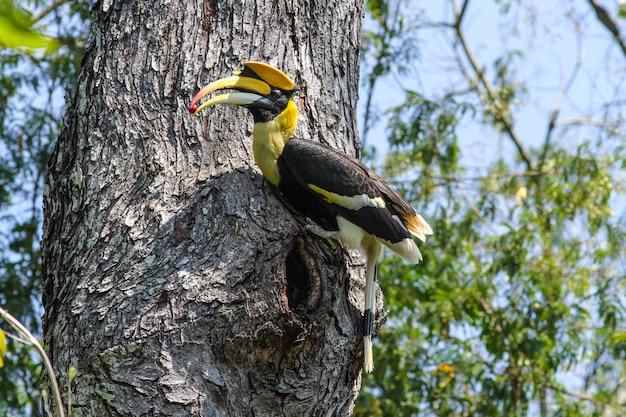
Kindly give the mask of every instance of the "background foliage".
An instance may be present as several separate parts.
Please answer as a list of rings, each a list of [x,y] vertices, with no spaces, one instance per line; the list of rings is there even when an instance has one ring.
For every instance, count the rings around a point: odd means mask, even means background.
[[[617,416],[626,414],[626,330],[624,326],[625,218],[624,84],[626,56],[623,37],[623,4],[609,9],[593,0],[427,2],[394,0],[369,0],[363,40],[362,137],[370,162],[398,185],[428,219],[437,234],[424,246],[425,262],[417,267],[404,265],[396,257],[387,258],[380,272],[389,318],[377,338],[375,374],[366,376],[355,414],[375,416]],[[49,152],[62,120],[65,89],[72,89],[79,72],[91,2],[61,0],[0,2],[0,304],[34,331],[41,326],[39,246],[42,184]],[[41,369],[32,354],[9,340],[0,379],[0,413],[11,415],[39,415],[39,381],[31,377]]]
[[[626,216],[624,130],[626,59],[618,11],[605,8],[594,1],[494,2],[450,1],[434,6],[421,2],[370,0],[363,49],[363,84],[367,107],[363,131],[370,137],[376,122],[389,147],[381,169],[402,188],[431,223],[436,236],[424,246],[425,263],[416,267],[404,265],[396,257],[388,257],[380,273],[389,319],[376,339],[376,373],[366,379],[355,415],[416,416],[616,416],[626,414],[626,328],[624,324],[626,260],[624,224]],[[400,97],[385,106],[375,106],[378,86]]]

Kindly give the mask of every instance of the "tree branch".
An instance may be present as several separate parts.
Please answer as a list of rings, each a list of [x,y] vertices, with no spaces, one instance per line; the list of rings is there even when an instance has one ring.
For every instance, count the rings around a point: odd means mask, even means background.
[[[598,19],[603,26],[612,34],[614,39],[620,48],[626,58],[626,44],[622,38],[618,27],[616,23],[604,7],[600,5],[594,0],[588,0],[588,2],[595,12]]]
[[[461,29],[461,24],[467,8],[469,0],[465,1],[460,9],[456,1],[457,0],[453,0],[453,5],[455,12],[455,22],[453,26],[457,37],[460,43],[466,57],[473,69],[479,81],[485,90],[489,99],[495,110],[492,112],[498,121],[502,123],[503,129],[511,139],[518,151],[520,156],[526,164],[528,170],[534,171],[536,168],[534,163],[522,143],[512,125],[512,123],[506,116],[507,111],[503,107],[499,95],[486,77],[483,70],[479,65],[468,45],[465,37]]]

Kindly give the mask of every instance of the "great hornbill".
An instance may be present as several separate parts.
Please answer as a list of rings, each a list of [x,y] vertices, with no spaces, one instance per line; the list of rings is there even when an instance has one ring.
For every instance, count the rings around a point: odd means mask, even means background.
[[[418,263],[422,256],[411,235],[423,240],[434,232],[421,215],[386,182],[356,159],[327,146],[309,140],[291,139],[297,124],[297,107],[292,97],[296,89],[294,81],[281,71],[267,64],[256,62],[245,62],[243,70],[230,77],[215,81],[202,88],[192,100],[189,111],[195,114],[208,107],[218,104],[228,104],[246,107],[254,117],[253,146],[254,158],[264,175],[282,194],[290,205],[317,225],[315,232],[323,236],[337,238],[350,247],[360,248],[366,253],[367,263],[364,314],[364,371],[373,371],[372,335],[377,265],[386,246],[410,263]],[[198,106],[199,100],[210,92],[229,88],[239,92],[218,95]]]

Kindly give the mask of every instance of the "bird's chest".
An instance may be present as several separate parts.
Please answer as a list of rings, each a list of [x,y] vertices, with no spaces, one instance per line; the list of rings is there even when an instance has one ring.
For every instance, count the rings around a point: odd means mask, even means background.
[[[255,133],[253,144],[253,150],[255,161],[265,176],[273,185],[278,186],[280,178],[277,161],[283,150],[284,146],[284,140],[280,135],[264,134],[259,135]]]

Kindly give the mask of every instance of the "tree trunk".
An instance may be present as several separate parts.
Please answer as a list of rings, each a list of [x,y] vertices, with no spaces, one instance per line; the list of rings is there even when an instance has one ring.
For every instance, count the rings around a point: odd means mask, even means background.
[[[251,116],[243,109],[231,106],[211,108],[199,117],[189,114],[186,107],[201,85],[240,69],[246,60],[266,61],[289,73],[299,87],[300,124],[295,135],[329,144],[354,154],[357,148],[356,113],[359,41],[362,7],[361,2],[239,1],[100,1],[94,7],[92,29],[81,76],[50,164],[46,193],[43,248],[44,268],[45,342],[63,386],[67,386],[70,366],[78,372],[72,384],[73,416],[134,415],[246,415],[350,415],[360,383],[363,270],[361,259],[324,240],[307,234],[283,205],[255,165],[251,153]]]

